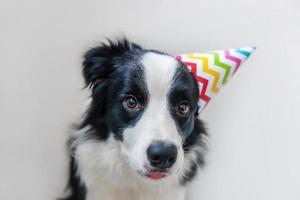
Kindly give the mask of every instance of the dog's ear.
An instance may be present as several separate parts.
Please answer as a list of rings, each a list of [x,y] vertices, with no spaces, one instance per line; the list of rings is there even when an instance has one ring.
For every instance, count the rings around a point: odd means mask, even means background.
[[[103,139],[108,137],[108,133],[109,134],[105,119],[102,118],[106,115],[106,101],[108,90],[111,84],[110,83],[112,79],[114,71],[119,67],[122,60],[126,54],[130,55],[134,51],[140,51],[141,47],[133,43],[130,43],[126,38],[119,40],[112,41],[108,39],[108,43],[103,43],[99,46],[91,49],[85,53],[84,57],[82,73],[85,80],[86,85],[92,89],[91,98],[97,100],[93,100],[89,106],[86,117],[81,126],[81,127],[85,127],[86,125],[90,125],[94,126],[97,130],[98,135]]]
[[[113,40],[107,39],[108,43],[103,43],[99,46],[91,49],[84,54],[83,69],[83,77],[84,75],[86,85],[91,87],[99,81],[102,81],[108,78],[115,69],[116,68],[115,64],[115,60],[121,57],[124,53],[139,49],[141,49],[141,47],[135,44],[130,42],[125,38],[118,40]]]

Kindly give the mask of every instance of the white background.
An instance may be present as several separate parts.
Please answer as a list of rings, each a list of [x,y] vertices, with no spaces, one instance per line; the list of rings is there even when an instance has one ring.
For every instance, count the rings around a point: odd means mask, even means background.
[[[210,150],[206,167],[192,185],[189,194],[189,200],[300,200],[300,130],[299,126],[300,80],[300,47],[300,3],[296,0],[251,0],[247,1],[235,0],[218,1],[174,0],[131,1],[77,0],[48,0],[6,1],[0,0],[0,200],[53,200],[61,194],[67,178],[67,159],[65,149],[65,144],[70,124],[80,116],[87,93],[81,89],[83,85],[80,69],[81,56],[85,50],[103,40],[103,36],[117,36],[123,33],[133,40],[147,47],[162,50],[174,55],[189,52],[224,49],[234,47],[257,46],[257,50],[229,83],[209,105],[201,116],[207,123],[210,134]]]

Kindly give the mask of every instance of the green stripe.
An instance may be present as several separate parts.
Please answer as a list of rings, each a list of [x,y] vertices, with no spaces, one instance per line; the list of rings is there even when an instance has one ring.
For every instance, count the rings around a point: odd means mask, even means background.
[[[225,75],[222,81],[222,83],[224,86],[227,82],[227,80],[230,74],[231,68],[231,66],[225,63],[222,63],[220,60],[220,58],[219,53],[215,52],[213,52],[209,53],[214,55],[214,64],[224,69],[225,71]]]
[[[241,54],[242,54],[247,57],[249,57],[251,53],[247,51],[241,49],[237,49],[236,51]]]

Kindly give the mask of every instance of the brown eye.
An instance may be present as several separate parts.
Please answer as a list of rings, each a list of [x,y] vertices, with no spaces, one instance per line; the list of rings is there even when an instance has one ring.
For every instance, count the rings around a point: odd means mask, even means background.
[[[139,110],[140,108],[140,107],[137,100],[134,96],[128,96],[130,97],[126,97],[123,102],[123,106],[128,110]]]
[[[186,102],[182,102],[184,103],[180,103],[178,106],[177,110],[178,114],[182,116],[186,116],[188,115],[190,111],[190,107],[188,103]]]

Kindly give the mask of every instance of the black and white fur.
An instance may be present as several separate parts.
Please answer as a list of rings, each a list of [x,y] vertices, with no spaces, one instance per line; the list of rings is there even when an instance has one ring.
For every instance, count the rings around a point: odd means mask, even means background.
[[[71,155],[69,184],[70,194],[65,200],[181,200],[185,199],[186,183],[192,180],[196,173],[198,167],[204,164],[203,155],[205,149],[204,140],[206,132],[202,122],[198,119],[197,104],[199,93],[198,85],[193,76],[185,66],[173,57],[161,52],[143,48],[125,39],[115,41],[108,40],[108,43],[91,49],[84,55],[83,70],[83,75],[91,93],[91,102],[83,120],[70,139],[69,146]],[[155,181],[146,176],[150,169],[146,153],[148,146],[154,141],[165,141],[176,145],[178,153],[175,164],[168,171],[167,176]],[[131,95],[135,96],[140,105],[139,109],[133,111],[124,108],[124,99]],[[178,105],[182,102],[187,102],[191,111],[186,116],[179,115],[177,111]]]

